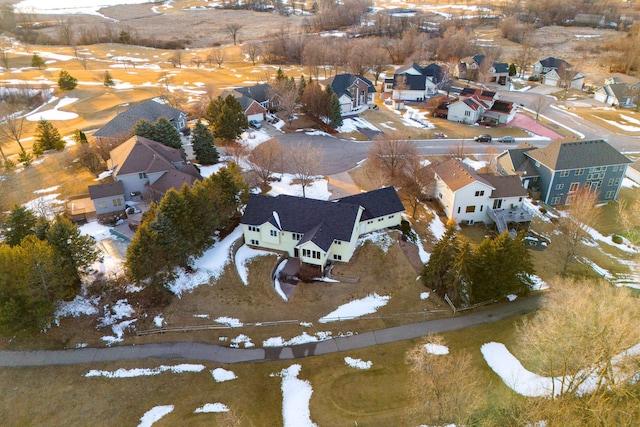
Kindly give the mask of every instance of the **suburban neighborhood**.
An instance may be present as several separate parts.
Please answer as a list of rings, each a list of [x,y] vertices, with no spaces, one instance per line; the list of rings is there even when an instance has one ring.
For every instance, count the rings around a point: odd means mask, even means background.
[[[82,5],[10,0],[0,2],[0,386],[5,400],[0,412],[1,425],[112,425],[331,426],[335,425],[528,426],[639,425],[637,377],[640,354],[640,218],[640,56],[640,3],[597,4],[581,1],[536,3],[400,2],[353,0],[337,2],[89,1]]]

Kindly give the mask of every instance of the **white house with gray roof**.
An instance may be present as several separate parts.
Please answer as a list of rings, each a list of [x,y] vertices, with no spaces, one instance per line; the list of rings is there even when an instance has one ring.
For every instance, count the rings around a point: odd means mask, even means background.
[[[241,221],[245,244],[266,249],[286,252],[290,257],[299,258],[302,263],[323,267],[329,262],[349,262],[356,248],[358,237],[362,234],[400,225],[404,208],[393,186],[332,201],[318,200],[285,195],[275,197],[255,194],[251,195]]]

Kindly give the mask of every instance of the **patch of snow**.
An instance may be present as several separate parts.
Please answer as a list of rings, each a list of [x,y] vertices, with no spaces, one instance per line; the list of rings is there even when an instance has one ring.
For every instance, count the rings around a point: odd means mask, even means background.
[[[369,369],[373,366],[371,361],[366,361],[366,362],[360,359],[357,359],[349,357],[345,357],[344,360],[347,365],[354,368],[364,370]]]
[[[301,369],[301,365],[295,364],[283,370],[278,375],[282,377],[282,385],[281,387],[283,396],[282,413],[284,427],[318,427],[311,420],[310,416],[309,403],[313,390],[311,385],[308,381],[302,380],[297,378]]]
[[[56,185],[56,186],[49,187],[45,189],[36,190],[32,193],[36,194],[40,194],[49,193],[55,191],[60,188],[60,185]]]
[[[85,235],[92,236],[97,242],[106,238],[111,238],[111,234],[108,227],[100,224],[96,221],[90,221],[78,227],[80,234]]]
[[[203,318],[208,319],[210,317],[209,314],[194,314],[193,317],[199,318]]]
[[[533,275],[529,275],[529,277],[533,282],[532,290],[544,290],[549,289],[549,285],[538,276],[531,274]]]
[[[304,344],[322,341],[327,340],[331,338],[332,333],[328,331],[323,332],[318,332],[314,335],[310,335],[305,332],[286,341],[281,337],[273,337],[269,338],[262,343],[263,347],[280,347]]]
[[[240,319],[228,317],[219,317],[214,320],[214,321],[218,323],[224,324],[231,327],[239,327],[243,326],[243,323],[238,320]]]
[[[153,408],[148,411],[140,418],[140,422],[137,427],[151,427],[154,423],[173,411],[174,409],[174,405],[163,405],[161,406],[157,406]]]
[[[242,245],[236,252],[235,257],[235,264],[238,274],[242,281],[245,286],[249,285],[248,276],[248,272],[247,263],[253,259],[262,256],[273,255],[273,253],[267,251],[254,249],[246,245]]]
[[[302,195],[302,189],[301,185],[292,183],[296,178],[290,174],[274,174],[274,178],[279,178],[279,180],[275,182],[271,182],[271,190],[267,193],[272,196],[283,194],[301,197]],[[325,200],[329,200],[331,194],[328,190],[328,181],[321,176],[318,176],[312,183],[306,186],[305,191],[306,197],[312,199]]]
[[[313,326],[313,323],[311,322],[300,322],[299,325],[305,327],[309,327]]]
[[[78,349],[84,348],[88,347],[88,344],[86,343],[80,343],[76,344],[75,348]]]
[[[238,337],[231,339],[231,343],[230,347],[237,348],[239,348],[240,344],[244,344],[244,348],[250,348],[255,346],[256,345],[252,343],[251,338],[241,333]]]
[[[483,168],[487,166],[489,162],[483,161],[478,161],[467,158],[466,158],[461,161],[475,170],[478,170]]]
[[[449,354],[449,348],[446,346],[438,344],[428,343],[423,346],[424,347],[427,353],[437,355],[445,355]]]
[[[78,114],[70,112],[60,111],[58,109],[65,106],[70,104],[78,100],[78,98],[64,98],[59,101],[57,105],[50,110],[40,111],[27,116],[26,115],[26,119],[33,122],[41,120],[56,121],[60,121],[71,120],[77,118]]]
[[[161,313],[160,315],[155,316],[153,320],[154,324],[157,328],[161,328],[162,327],[164,323],[164,319]]]
[[[440,218],[435,211],[431,211],[433,212],[433,218],[429,225],[429,229],[435,239],[439,240],[443,237],[446,232],[446,225],[442,222]]]
[[[514,301],[517,299],[517,295],[513,294],[509,294],[505,297],[511,302]]]
[[[279,274],[282,271],[286,265],[287,260],[285,259],[278,265],[274,273],[274,287],[279,296],[285,301],[289,301],[286,295],[282,290],[279,279],[278,280]]]
[[[246,147],[251,150],[266,141],[272,139],[272,138],[265,130],[261,129],[256,129],[252,130],[248,130],[242,133],[240,137],[239,142]]]
[[[211,374],[216,382],[224,382],[233,380],[237,378],[236,374],[232,371],[226,370],[222,368],[217,368],[213,370],[212,369]]]
[[[381,307],[385,306],[388,302],[390,298],[389,296],[379,296],[376,292],[361,299],[355,300],[340,306],[334,311],[319,319],[319,322],[325,323],[342,319],[351,319],[376,312]]]
[[[365,235],[358,238],[358,245],[362,245],[368,241],[378,246],[386,253],[391,246],[395,243],[395,240],[390,236],[388,232],[384,231],[376,231]]]
[[[81,315],[93,315],[98,314],[97,302],[98,303],[100,297],[87,298],[80,296],[76,296],[72,301],[60,303],[55,313],[56,325],[61,317],[78,317]]]
[[[209,165],[205,166],[203,165],[199,165],[201,175],[204,179],[210,176],[219,172],[222,168],[227,167],[226,163],[221,162],[214,165]]]
[[[360,117],[352,117],[343,119],[343,125],[336,129],[339,133],[347,133],[357,131],[360,129],[367,129],[380,132],[380,130],[375,126],[366,120]]]
[[[162,365],[156,368],[151,369],[145,368],[121,369],[114,371],[90,370],[84,377],[126,378],[130,378],[144,376],[154,376],[164,372],[179,373],[189,372],[196,373],[203,371],[206,366],[199,364],[180,364],[171,366]]]
[[[218,403],[208,403],[194,410],[194,413],[216,413],[229,412],[229,408],[225,405],[221,403],[217,402]]]
[[[425,300],[429,298],[430,294],[430,292],[421,292],[420,294],[420,298],[421,300]]]

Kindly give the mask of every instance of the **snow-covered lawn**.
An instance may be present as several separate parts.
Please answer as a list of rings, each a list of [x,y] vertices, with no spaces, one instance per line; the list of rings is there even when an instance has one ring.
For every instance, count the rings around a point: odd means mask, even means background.
[[[205,369],[205,365],[195,364],[180,364],[171,366],[162,365],[156,368],[150,369],[146,368],[120,369],[114,371],[90,370],[84,377],[126,378],[130,378],[144,376],[154,376],[163,372],[180,373],[188,372],[197,373]]]
[[[268,194],[274,196],[282,194],[302,197],[302,189],[301,185],[293,183],[295,176],[288,174],[274,174],[274,177],[279,180],[270,183],[272,187]],[[331,194],[328,190],[328,181],[319,175],[314,182],[304,188],[306,197],[311,199],[326,200],[330,198]]]
[[[426,352],[431,354],[438,355],[445,355],[449,354],[449,349],[448,347],[444,345],[431,343],[428,343],[424,345]]]
[[[274,255],[274,253],[263,250],[254,249],[246,245],[242,245],[237,251],[235,255],[235,264],[238,274],[242,281],[245,286],[249,284],[248,277],[248,269],[246,264],[252,260],[257,257],[270,255]]]
[[[222,368],[217,368],[211,371],[212,376],[216,382],[224,382],[233,380],[237,378],[236,374],[232,371],[226,370]]]
[[[194,413],[217,413],[228,412],[229,408],[225,405],[221,403],[217,402],[215,403],[208,403],[194,410]]]
[[[65,97],[60,100],[56,106],[52,109],[34,113],[25,118],[29,121],[37,121],[41,120],[56,121],[60,121],[71,120],[77,118],[78,114],[70,112],[60,111],[59,108],[69,105],[77,101],[79,98],[67,98]]]
[[[137,427],[151,427],[154,423],[170,413],[174,410],[174,405],[162,405],[154,407],[148,411],[140,418],[140,422]]]
[[[343,125],[336,130],[341,133],[348,133],[358,131],[358,129],[369,129],[375,131],[380,131],[378,128],[366,120],[360,117],[354,117],[350,118],[345,118],[343,121]]]
[[[309,407],[309,403],[313,390],[311,384],[307,381],[297,378],[301,370],[301,365],[295,364],[274,375],[282,376],[282,384],[281,388],[283,397],[282,412],[284,427],[316,427],[317,425],[311,421]]]
[[[354,368],[362,370],[366,370],[371,368],[373,364],[371,361],[364,361],[360,359],[352,358],[347,356],[344,359],[346,365]]]
[[[324,323],[347,319],[353,319],[358,317],[376,312],[381,307],[385,306],[388,302],[390,298],[389,296],[381,296],[376,293],[372,293],[364,298],[352,301],[342,305],[332,312],[319,319],[319,322]]]

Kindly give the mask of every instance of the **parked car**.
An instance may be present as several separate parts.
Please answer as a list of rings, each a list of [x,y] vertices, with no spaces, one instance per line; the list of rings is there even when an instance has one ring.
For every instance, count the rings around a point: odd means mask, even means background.
[[[259,129],[261,128],[261,124],[260,121],[256,120],[251,120],[250,119],[249,124],[252,128]]]
[[[478,135],[474,137],[474,141],[481,142],[491,142],[492,140],[492,139],[491,135],[485,134],[481,135]]]
[[[447,135],[443,133],[439,132],[434,132],[433,135],[434,138],[447,138]]]
[[[511,136],[504,136],[500,138],[497,140],[501,143],[515,143],[515,138]]]

